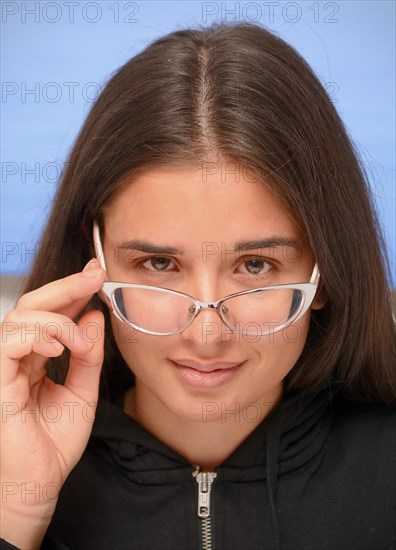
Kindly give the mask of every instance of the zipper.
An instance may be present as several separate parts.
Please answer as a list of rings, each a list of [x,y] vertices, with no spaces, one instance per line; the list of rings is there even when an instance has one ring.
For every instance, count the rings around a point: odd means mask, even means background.
[[[210,509],[210,503],[211,487],[218,473],[213,472],[200,472],[200,467],[196,466],[192,474],[195,477],[198,484],[198,507],[197,512],[201,522],[202,544],[202,550],[212,550],[212,531]]]

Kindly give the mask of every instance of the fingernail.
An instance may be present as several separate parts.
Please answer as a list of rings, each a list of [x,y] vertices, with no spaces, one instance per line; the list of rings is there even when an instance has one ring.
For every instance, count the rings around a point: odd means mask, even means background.
[[[96,258],[93,258],[87,263],[82,272],[84,276],[89,277],[95,277],[101,273],[102,269],[99,262]]]

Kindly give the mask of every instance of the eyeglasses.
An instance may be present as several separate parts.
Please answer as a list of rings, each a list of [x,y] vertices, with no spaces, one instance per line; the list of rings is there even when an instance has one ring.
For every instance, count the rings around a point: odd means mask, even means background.
[[[202,309],[215,309],[223,322],[232,331],[249,336],[263,336],[279,332],[298,320],[306,313],[314,298],[320,276],[316,262],[310,280],[306,283],[285,284],[247,290],[231,294],[212,303],[205,303],[187,294],[166,288],[131,283],[107,281],[103,283],[101,290],[104,299],[118,319],[139,331],[150,335],[163,336],[174,335],[182,332],[189,327]],[[93,237],[96,254],[104,270],[106,269],[98,224],[94,220],[93,229]]]

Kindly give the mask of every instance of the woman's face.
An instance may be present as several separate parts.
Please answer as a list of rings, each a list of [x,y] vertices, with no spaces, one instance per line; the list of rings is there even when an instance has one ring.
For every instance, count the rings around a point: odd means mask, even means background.
[[[285,283],[309,282],[314,264],[312,254],[304,245],[303,236],[296,225],[262,184],[241,168],[238,173],[233,173],[227,163],[220,163],[218,171],[212,169],[210,175],[203,170],[174,167],[160,167],[142,171],[138,180],[127,185],[106,210],[104,216],[105,231],[103,245],[108,279],[112,281],[129,282],[168,288],[189,294],[204,302],[212,302],[237,291]],[[310,310],[301,320],[280,332],[267,336],[248,336],[232,332],[222,321],[215,310],[204,309],[184,332],[169,336],[155,336],[136,331],[112,316],[112,326],[120,351],[136,378],[136,392],[159,414],[170,414],[188,420],[217,420],[228,411],[243,410],[253,404],[263,410],[281,396],[283,379],[294,366],[304,347],[308,330]],[[235,251],[238,243],[276,238],[292,241],[286,245]],[[175,250],[153,254],[133,248],[127,249],[120,244],[134,240],[144,241],[158,247],[171,247]],[[197,369],[175,366],[178,361],[193,361],[205,365]],[[218,363],[242,364],[232,369],[213,369]],[[318,309],[321,305],[317,297],[311,306]],[[211,373],[201,372],[210,363]]]

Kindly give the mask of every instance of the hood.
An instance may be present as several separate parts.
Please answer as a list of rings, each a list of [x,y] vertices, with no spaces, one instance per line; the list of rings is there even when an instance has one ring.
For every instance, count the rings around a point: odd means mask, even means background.
[[[333,399],[340,392],[341,386],[335,383],[313,394],[308,394],[303,391],[284,396],[280,404],[268,414],[258,426],[223,463],[214,470],[226,481],[236,480],[241,481],[265,480],[268,491],[272,522],[274,550],[280,550],[280,546],[276,504],[276,495],[278,476],[302,467],[319,452],[327,440],[332,424]],[[123,411],[122,406],[123,393],[112,402],[100,397],[98,404],[89,445],[93,445],[103,458],[116,465],[120,472],[128,478],[140,484],[161,484],[176,483],[191,477],[194,467],[183,457],[165,445]]]

